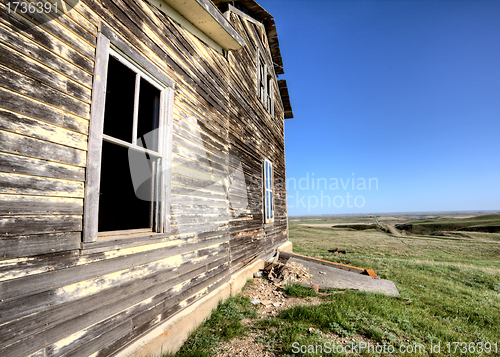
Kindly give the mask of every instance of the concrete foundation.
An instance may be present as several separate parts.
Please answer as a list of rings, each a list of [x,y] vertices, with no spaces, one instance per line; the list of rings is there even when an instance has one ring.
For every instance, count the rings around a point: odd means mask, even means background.
[[[280,252],[283,252],[288,253],[292,252],[293,245],[291,241],[288,241],[279,246],[277,250]]]

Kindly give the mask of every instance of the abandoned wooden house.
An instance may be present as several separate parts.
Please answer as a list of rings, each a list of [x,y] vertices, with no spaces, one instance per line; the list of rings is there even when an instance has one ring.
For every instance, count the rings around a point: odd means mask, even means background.
[[[284,119],[293,117],[285,80],[277,78],[283,71],[276,29],[271,15],[253,0],[106,0],[0,1],[0,356],[144,356],[177,349],[190,331],[206,317],[219,300],[239,290],[249,274],[278,249],[291,249],[288,241],[285,174]]]

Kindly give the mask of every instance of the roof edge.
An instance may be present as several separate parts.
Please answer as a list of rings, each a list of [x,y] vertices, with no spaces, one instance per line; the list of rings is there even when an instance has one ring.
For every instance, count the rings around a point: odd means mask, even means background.
[[[163,2],[181,15],[203,33],[225,50],[237,50],[245,46],[245,41],[233,27],[214,4],[209,0],[157,0]]]

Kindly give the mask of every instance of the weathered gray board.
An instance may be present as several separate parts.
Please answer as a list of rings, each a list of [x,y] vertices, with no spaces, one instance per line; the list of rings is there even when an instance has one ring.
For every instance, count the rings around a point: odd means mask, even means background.
[[[318,284],[320,289],[330,289],[334,288],[349,289],[353,289],[370,292],[379,293],[391,296],[400,297],[399,292],[394,282],[387,280],[336,268],[331,266],[308,260],[296,257],[292,257],[287,261],[297,263],[302,265],[309,269],[309,271],[312,276],[308,285]]]

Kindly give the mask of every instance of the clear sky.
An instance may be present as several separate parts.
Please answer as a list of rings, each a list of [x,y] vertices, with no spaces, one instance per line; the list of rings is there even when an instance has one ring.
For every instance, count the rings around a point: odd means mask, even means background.
[[[290,215],[477,210],[500,210],[500,1],[474,0],[465,1],[357,0],[259,0],[260,4],[275,17],[285,73],[279,77],[287,80],[295,119],[285,120],[286,156],[288,187],[288,209]]]

